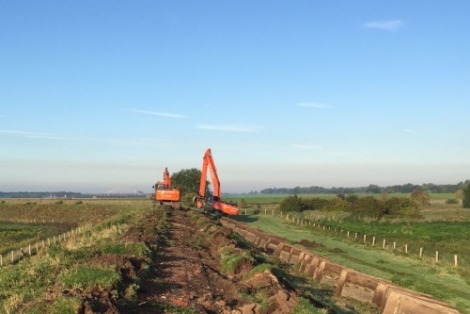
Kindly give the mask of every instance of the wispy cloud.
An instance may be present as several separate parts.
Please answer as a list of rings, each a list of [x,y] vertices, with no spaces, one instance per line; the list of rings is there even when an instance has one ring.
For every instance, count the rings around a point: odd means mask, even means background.
[[[49,133],[30,132],[28,131],[8,130],[0,130],[0,134],[3,134],[17,136],[28,138],[43,139],[47,139],[58,140],[62,139],[62,137],[55,134]]]
[[[210,130],[214,130],[232,132],[242,132],[247,133],[256,132],[261,130],[261,127],[257,126],[241,125],[208,125],[204,124],[206,125],[197,125],[196,127],[200,129]]]
[[[129,109],[130,111],[142,114],[160,116],[174,118],[185,118],[185,116],[183,115],[172,113],[164,112],[160,112],[148,111],[136,109]]]
[[[333,106],[321,103],[313,102],[306,102],[304,103],[298,103],[297,105],[301,107],[305,107],[319,109],[330,109],[334,108]]]
[[[364,24],[364,27],[377,29],[393,31],[398,29],[402,27],[405,23],[401,20],[390,20],[388,21],[375,21],[369,22]]]

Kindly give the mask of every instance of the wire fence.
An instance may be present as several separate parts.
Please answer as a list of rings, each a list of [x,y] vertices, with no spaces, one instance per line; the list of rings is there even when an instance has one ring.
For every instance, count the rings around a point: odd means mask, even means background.
[[[0,268],[9,264],[13,264],[26,257],[29,257],[38,254],[40,250],[53,245],[59,245],[64,242],[86,231],[91,230],[93,224],[89,223],[89,224],[72,229],[67,232],[35,242],[27,245],[2,254],[0,254]]]

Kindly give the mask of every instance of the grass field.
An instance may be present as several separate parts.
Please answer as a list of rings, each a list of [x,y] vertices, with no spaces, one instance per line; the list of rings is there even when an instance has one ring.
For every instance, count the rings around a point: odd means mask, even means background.
[[[240,215],[234,219],[243,221],[270,234],[284,237],[288,242],[297,243],[304,239],[317,242],[320,246],[313,251],[343,265],[374,276],[389,280],[404,287],[432,295],[447,302],[464,313],[470,313],[470,283],[464,279],[458,270],[448,265],[436,264],[431,264],[415,258],[411,258],[402,254],[395,254],[389,251],[375,248],[356,243],[335,237],[327,232],[313,228],[301,227],[285,221],[277,216],[262,215]]]
[[[260,204],[279,204],[283,200],[288,197],[293,195],[285,194],[248,194],[244,195],[230,196],[224,197],[224,200],[233,201],[239,203],[243,198],[249,205]],[[448,199],[454,199],[455,195],[452,193],[434,193],[430,194],[430,200],[440,200],[444,201]],[[336,194],[299,194],[296,196],[303,198],[322,198],[327,199],[336,197]],[[386,195],[389,197],[409,197],[410,194],[406,193],[391,193]],[[361,197],[366,196],[371,196],[380,197],[382,194],[356,194]]]

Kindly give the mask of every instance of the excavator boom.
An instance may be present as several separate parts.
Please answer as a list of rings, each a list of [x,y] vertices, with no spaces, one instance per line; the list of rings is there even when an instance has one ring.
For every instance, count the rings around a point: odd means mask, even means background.
[[[213,159],[210,148],[206,150],[206,151],[203,157],[202,169],[201,174],[199,191],[199,195],[195,197],[194,201],[198,208],[204,208],[224,214],[229,215],[238,215],[239,209],[237,205],[233,203],[222,201],[221,196],[220,181],[218,175],[216,166]],[[206,196],[206,190],[207,174],[208,170],[210,170],[213,188],[213,197]]]

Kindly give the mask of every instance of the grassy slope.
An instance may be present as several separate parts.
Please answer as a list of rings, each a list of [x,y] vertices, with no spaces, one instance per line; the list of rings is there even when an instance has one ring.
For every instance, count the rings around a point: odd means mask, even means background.
[[[447,302],[465,313],[470,313],[470,285],[466,283],[454,269],[448,267],[431,265],[403,256],[398,256],[386,251],[370,249],[349,243],[330,237],[321,231],[309,230],[285,223],[276,217],[261,215],[257,216],[239,216],[236,220],[242,220],[268,233],[283,237],[290,242],[298,242],[302,239],[307,239],[324,245],[313,251],[343,265],[374,276],[389,280],[406,287],[430,294]]]

